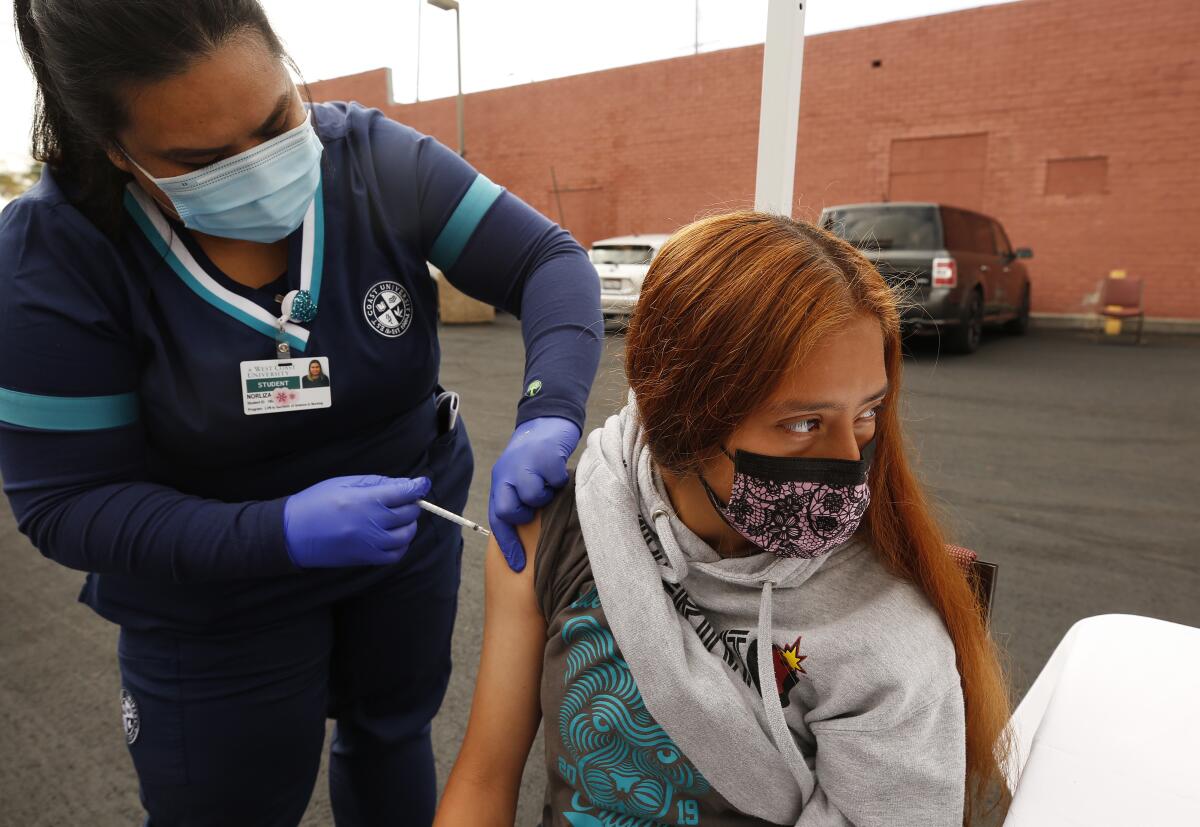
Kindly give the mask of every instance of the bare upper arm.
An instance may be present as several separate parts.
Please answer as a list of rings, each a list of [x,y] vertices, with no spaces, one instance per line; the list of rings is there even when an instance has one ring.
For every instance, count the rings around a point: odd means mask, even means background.
[[[505,560],[494,538],[488,541],[485,563],[485,600],[484,637],[485,647],[490,643],[496,648],[484,648],[485,662],[488,655],[500,651],[506,654],[505,663],[519,662],[524,665],[532,664],[536,654],[536,673],[540,680],[541,660],[545,643],[546,625],[537,598],[534,582],[537,546],[540,535],[541,514],[537,514],[531,523],[518,527],[518,535],[526,551],[526,565],[521,572],[513,572]],[[481,661],[481,677],[485,665]],[[520,661],[511,661],[512,657],[518,657]]]
[[[511,571],[494,539],[488,542],[485,564],[485,614],[481,657],[466,735],[439,809],[438,824],[482,823],[512,823],[521,774],[541,718],[540,686],[546,627],[534,590],[534,565],[540,529],[540,517],[517,530],[526,552],[527,564],[521,573]]]

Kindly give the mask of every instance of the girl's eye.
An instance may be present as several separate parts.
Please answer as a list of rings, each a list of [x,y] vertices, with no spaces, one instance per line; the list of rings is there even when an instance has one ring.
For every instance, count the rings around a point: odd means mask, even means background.
[[[859,417],[860,421],[869,421],[876,418],[880,410],[880,405],[865,412]]]
[[[785,424],[784,428],[794,433],[810,433],[816,430],[819,425],[819,419],[812,418]]]

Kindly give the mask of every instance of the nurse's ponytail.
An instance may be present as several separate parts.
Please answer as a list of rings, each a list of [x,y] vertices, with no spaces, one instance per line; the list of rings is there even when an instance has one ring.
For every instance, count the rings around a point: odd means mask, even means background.
[[[37,84],[32,144],[32,157],[45,163],[76,206],[105,233],[115,237],[123,225],[122,192],[130,177],[110,163],[107,151],[115,146],[117,133],[126,123],[120,92],[127,86],[154,82],[186,70],[192,62],[214,51],[231,36],[244,31],[257,31],[275,56],[287,57],[258,0],[14,0],[14,17],[19,39]]]

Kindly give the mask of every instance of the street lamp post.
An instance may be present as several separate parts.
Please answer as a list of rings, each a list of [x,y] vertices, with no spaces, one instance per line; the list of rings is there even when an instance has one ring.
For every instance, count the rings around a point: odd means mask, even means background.
[[[461,156],[465,156],[464,122],[464,102],[462,88],[461,53],[461,36],[460,13],[458,0],[426,0],[429,4],[437,8],[455,13],[456,21],[456,46],[458,91],[457,96],[457,124],[458,152]]]

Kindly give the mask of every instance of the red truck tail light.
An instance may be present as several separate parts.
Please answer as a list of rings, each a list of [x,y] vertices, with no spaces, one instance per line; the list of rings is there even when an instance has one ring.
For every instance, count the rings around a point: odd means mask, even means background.
[[[932,285],[936,287],[954,287],[957,283],[957,270],[956,261],[952,258],[935,258],[932,263]]]

